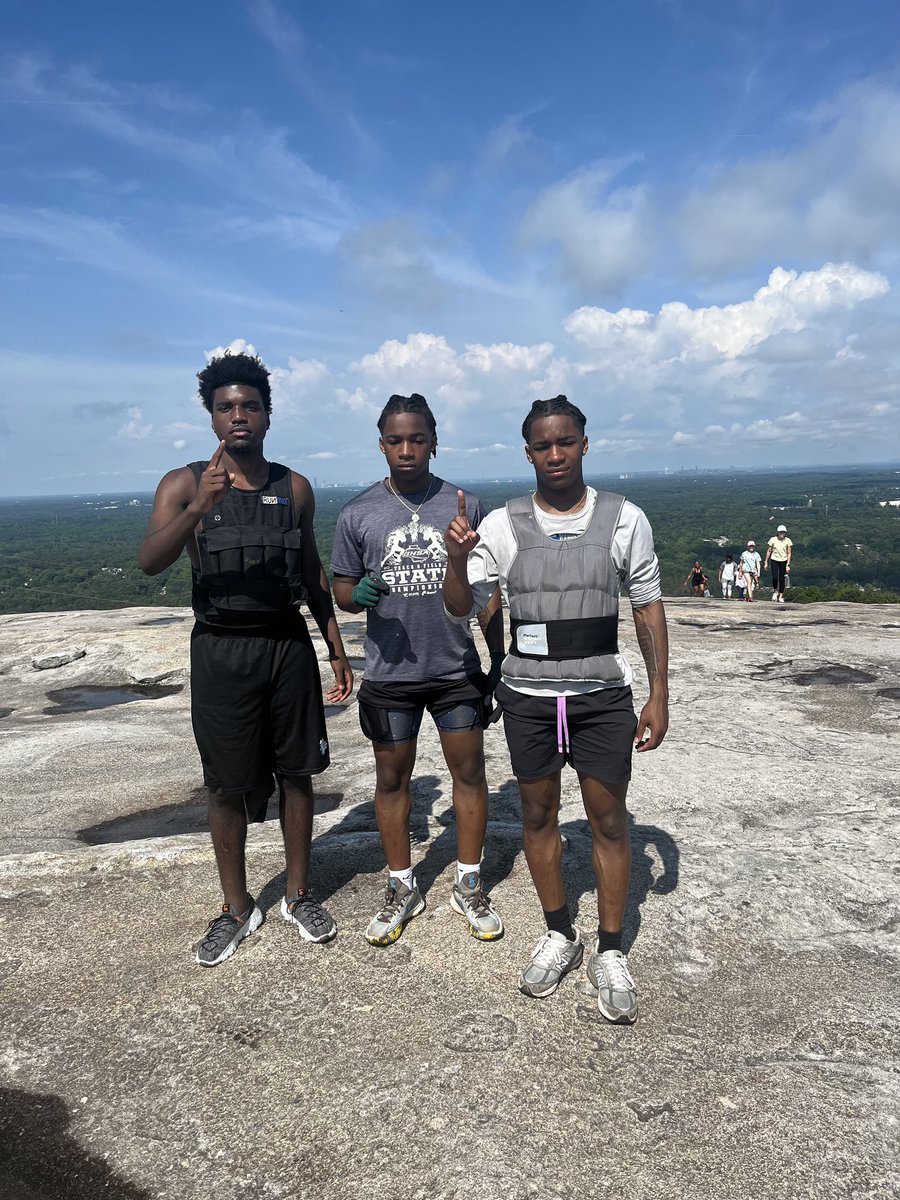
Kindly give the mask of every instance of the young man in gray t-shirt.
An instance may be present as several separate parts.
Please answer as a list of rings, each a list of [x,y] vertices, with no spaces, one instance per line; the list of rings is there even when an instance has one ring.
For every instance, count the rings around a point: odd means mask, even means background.
[[[463,499],[468,517],[474,529],[485,514],[477,498],[430,474],[429,465],[437,446],[436,423],[425,399],[415,394],[411,397],[392,396],[379,418],[380,445],[391,474],[350,501],[341,512],[335,532],[332,559],[335,598],[343,611],[367,614],[365,678],[357,696],[362,732],[372,741],[376,768],[375,812],[390,872],[383,903],[364,935],[371,944],[388,945],[399,938],[406,923],[426,907],[416,884],[410,858],[410,782],[416,759],[417,736],[425,708],[435,721],[452,781],[459,859],[450,902],[454,910],[466,917],[472,935],[485,942],[502,936],[503,924],[482,884],[480,865],[487,820],[487,788],[484,769],[483,726],[493,680],[482,673],[478,654],[467,626],[452,623],[444,612],[442,586],[448,556],[442,536]],[[503,655],[498,593],[480,616],[497,678]]]

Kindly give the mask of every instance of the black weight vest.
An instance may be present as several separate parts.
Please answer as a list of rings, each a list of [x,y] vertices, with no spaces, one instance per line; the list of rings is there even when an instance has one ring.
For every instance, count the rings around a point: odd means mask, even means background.
[[[192,569],[192,606],[197,617],[210,623],[229,623],[229,616],[237,623],[253,614],[287,613],[305,598],[301,575],[302,536],[296,522],[290,469],[278,463],[269,463],[269,479],[263,488],[251,491],[229,487],[221,502],[203,517],[202,528],[196,538],[201,569]],[[208,462],[189,463],[197,484]]]

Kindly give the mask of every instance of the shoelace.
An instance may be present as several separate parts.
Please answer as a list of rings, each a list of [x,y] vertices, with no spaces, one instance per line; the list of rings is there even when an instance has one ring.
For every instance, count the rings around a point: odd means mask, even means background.
[[[313,925],[324,927],[329,924],[321,904],[305,894],[288,904],[288,909],[292,916],[301,908],[307,922]]]
[[[491,911],[490,904],[490,898],[484,891],[480,885],[475,891],[464,893],[465,900],[477,916],[490,915]]]
[[[561,965],[562,961],[563,946],[551,939],[548,933],[543,936],[532,958],[532,963],[537,966],[548,967],[555,965]]]
[[[402,902],[399,897],[397,889],[389,885],[385,890],[384,903],[382,908],[377,915],[379,920],[387,920],[394,916],[400,909]]]
[[[216,946],[220,934],[224,933],[226,927],[238,927],[244,923],[240,921],[231,913],[223,912],[211,920],[208,925],[208,931],[200,943],[202,947]]]
[[[634,983],[627,966],[627,960],[625,956],[611,955],[602,958],[605,973],[611,990],[624,990],[631,991],[634,987]]]

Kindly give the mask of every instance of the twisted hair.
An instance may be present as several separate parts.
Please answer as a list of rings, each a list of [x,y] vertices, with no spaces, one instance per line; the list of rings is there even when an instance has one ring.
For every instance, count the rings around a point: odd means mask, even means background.
[[[266,413],[271,413],[271,404],[270,373],[259,357],[240,353],[234,354],[227,351],[222,355],[212,359],[206,368],[197,374],[200,397],[205,408],[212,413],[213,396],[217,388],[233,384],[253,387],[258,391],[263,402]]]
[[[424,418],[436,443],[437,434],[435,419],[426,399],[420,394],[414,393],[408,397],[395,394],[391,396],[380,414],[377,425],[380,433],[383,434],[389,417],[395,414],[405,413],[418,415]],[[437,450],[436,445],[432,448],[432,456],[436,458]]]
[[[569,401],[566,396],[561,394],[555,398],[535,401],[532,406],[522,425],[522,435],[526,443],[529,442],[533,425],[536,421],[544,417],[557,415],[570,416],[578,426],[583,436],[586,424],[586,417],[580,409]]]

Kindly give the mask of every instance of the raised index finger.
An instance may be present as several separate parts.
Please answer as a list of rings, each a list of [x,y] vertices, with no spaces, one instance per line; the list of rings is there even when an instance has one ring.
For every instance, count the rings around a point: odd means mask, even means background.
[[[209,466],[213,468],[218,468],[225,450],[226,443],[224,439],[222,439],[216,451],[210,461]]]
[[[458,498],[458,513],[460,517],[467,518],[467,515],[465,499],[465,495],[462,490],[458,490],[457,494]]]

